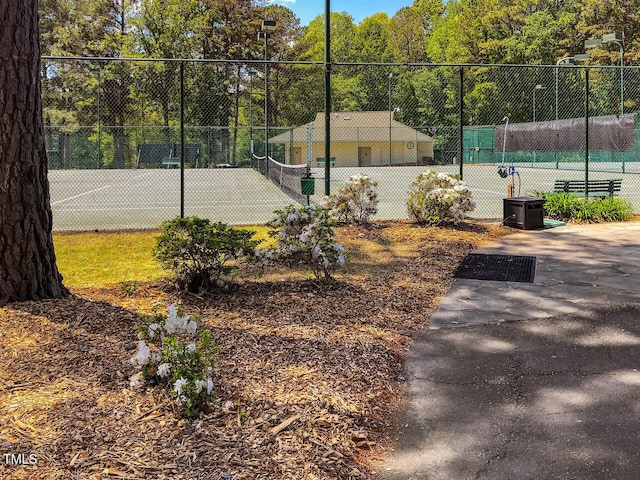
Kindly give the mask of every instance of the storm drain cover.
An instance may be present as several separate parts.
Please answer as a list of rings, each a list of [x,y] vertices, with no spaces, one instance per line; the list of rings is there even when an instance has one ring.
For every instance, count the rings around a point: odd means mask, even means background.
[[[536,257],[532,256],[522,256],[491,254],[469,254],[463,261],[454,274],[454,278],[515,282],[524,282],[533,283],[535,274]]]

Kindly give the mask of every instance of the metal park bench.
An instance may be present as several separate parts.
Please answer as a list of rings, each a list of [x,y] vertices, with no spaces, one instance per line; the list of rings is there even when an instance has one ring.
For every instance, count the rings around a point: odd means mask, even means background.
[[[138,168],[153,168],[164,167],[168,168],[175,167],[179,167],[181,163],[180,153],[182,147],[178,144],[146,144],[138,146],[138,153],[137,164]],[[194,144],[184,144],[185,165],[191,165],[197,168],[200,155],[200,145]]]
[[[164,157],[161,163],[162,165],[163,166],[167,168],[176,167],[176,168],[180,166],[181,162],[179,157]]]
[[[606,180],[589,180],[585,188],[585,180],[556,180],[554,186],[554,192],[558,193],[562,192],[569,193],[585,193],[586,190],[590,196],[614,196],[620,192],[622,179],[610,179]]]
[[[323,157],[316,157],[316,161],[317,167],[319,167],[324,166],[325,162],[325,158]],[[336,160],[336,158],[335,157],[331,157],[330,160],[331,166],[335,166]]]

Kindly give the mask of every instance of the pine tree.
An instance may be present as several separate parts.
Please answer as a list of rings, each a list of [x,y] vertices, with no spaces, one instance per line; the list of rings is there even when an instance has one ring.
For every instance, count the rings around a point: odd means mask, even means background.
[[[36,300],[44,298],[60,298],[68,294],[57,268],[52,236],[52,215],[50,203],[46,153],[44,143],[41,104],[39,31],[38,26],[37,1],[27,2],[21,0],[3,0],[0,15],[3,33],[0,37],[0,83],[2,87],[0,91],[0,306],[13,301]]]

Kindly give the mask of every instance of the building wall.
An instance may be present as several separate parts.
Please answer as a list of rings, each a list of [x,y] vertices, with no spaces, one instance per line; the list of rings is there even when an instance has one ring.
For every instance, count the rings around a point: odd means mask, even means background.
[[[358,147],[371,147],[371,166],[378,166],[389,165],[389,142],[366,142],[354,143],[332,143],[331,148],[331,156],[336,159],[336,165],[342,167],[358,167]],[[421,163],[423,157],[433,157],[433,143],[414,143],[413,148],[407,148],[407,142],[393,142],[392,149],[393,165],[414,164]],[[312,167],[317,167],[316,158],[324,158],[324,143],[317,142],[313,144],[312,158]],[[301,152],[298,163],[303,164],[307,162],[307,143],[294,143],[294,148],[299,147]],[[285,158],[287,164],[292,157],[290,152],[291,144],[285,144]]]

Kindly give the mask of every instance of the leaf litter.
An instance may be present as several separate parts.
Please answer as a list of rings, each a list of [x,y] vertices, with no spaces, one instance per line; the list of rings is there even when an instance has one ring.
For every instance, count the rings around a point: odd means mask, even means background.
[[[473,248],[514,230],[494,225],[469,223],[453,228],[423,228],[401,221],[379,223],[369,227],[347,226],[337,228],[338,238],[349,255],[347,269],[330,285],[319,285],[303,273],[282,269],[259,278],[252,274],[237,277],[231,291],[194,295],[174,290],[169,283],[137,284],[135,288],[72,288],[72,296],[61,300],[15,303],[0,310],[0,446],[16,461],[0,463],[0,478],[31,479],[84,478],[229,479],[356,480],[376,479],[376,470],[393,444],[405,393],[402,363],[413,333],[428,327],[428,320],[452,282],[454,269]],[[134,328],[156,303],[182,303],[188,313],[201,315],[203,327],[210,329],[221,349],[217,357],[216,378],[217,397],[208,410],[192,421],[181,417],[169,393],[160,387],[131,390],[128,379],[134,372],[129,362],[135,348]]]

